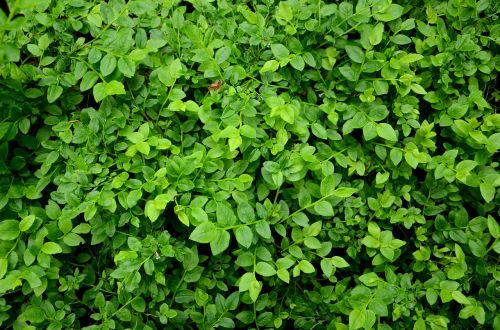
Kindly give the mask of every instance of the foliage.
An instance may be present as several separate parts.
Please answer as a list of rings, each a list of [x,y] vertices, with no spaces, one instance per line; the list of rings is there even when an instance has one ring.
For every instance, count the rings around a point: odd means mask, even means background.
[[[499,94],[495,84],[500,66],[498,2],[487,0],[410,1],[370,0],[351,1],[295,0],[280,1],[176,0],[8,0],[0,15],[0,327],[18,329],[165,329],[259,328],[304,329],[500,329],[500,251],[498,150],[500,146]]]

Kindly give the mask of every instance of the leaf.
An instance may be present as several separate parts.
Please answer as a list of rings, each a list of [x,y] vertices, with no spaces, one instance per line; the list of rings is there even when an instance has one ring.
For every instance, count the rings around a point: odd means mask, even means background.
[[[219,254],[226,250],[229,246],[230,238],[230,233],[224,230],[216,230],[214,239],[210,241],[210,246],[212,253],[214,256]]]
[[[0,223],[0,240],[9,241],[14,240],[18,237],[20,233],[19,222],[16,220],[5,220],[1,222]]]
[[[276,274],[276,271],[274,267],[270,264],[266,262],[258,262],[256,265],[255,271],[260,275],[268,277]]]
[[[288,58],[288,57],[290,53],[289,51],[284,45],[280,44],[271,44],[271,49],[274,56],[279,60],[285,59]]]
[[[249,227],[245,226],[241,226],[243,227],[239,227],[234,230],[235,237],[238,243],[247,248],[249,248],[251,245],[253,241],[253,233],[252,231]]]
[[[401,162],[403,155],[402,151],[398,149],[391,149],[390,154],[391,161],[392,161],[395,166],[396,166]]]
[[[299,267],[301,271],[308,274],[308,273],[312,273],[315,272],[315,268],[314,267],[309,261],[305,260],[301,260],[299,263]]]
[[[358,192],[358,189],[354,188],[346,187],[342,187],[333,191],[331,195],[337,197],[342,198],[346,198],[351,196],[355,193]]]
[[[269,72],[273,72],[277,70],[279,67],[279,62],[275,60],[270,60],[266,61],[260,70],[261,73]]]
[[[259,295],[262,288],[262,284],[254,278],[250,283],[249,290],[249,294],[252,301],[255,302],[257,299]]]
[[[419,163],[417,158],[414,156],[412,152],[405,152],[404,156],[407,163],[414,169],[416,169]]]
[[[215,239],[217,238],[217,229],[215,225],[211,222],[204,222],[196,227],[193,231],[189,237],[189,239],[199,243],[209,243]]]
[[[379,23],[375,25],[375,27],[370,31],[369,40],[370,44],[373,46],[377,45],[382,41],[384,29],[384,25],[383,23]]]
[[[30,215],[25,217],[19,222],[19,230],[22,232],[24,232],[30,229],[33,224],[35,220],[35,216],[34,215]]]
[[[349,57],[353,62],[358,63],[363,63],[364,59],[364,53],[362,49],[360,47],[348,45],[348,46],[345,47],[345,49]]]
[[[334,211],[332,205],[328,202],[324,200],[322,201],[320,201],[314,205],[314,211],[323,216],[328,217],[332,216],[334,215]]]
[[[364,326],[366,318],[365,317],[365,311],[360,310],[356,309],[353,309],[349,314],[349,330],[353,330],[361,328]]]
[[[494,238],[496,239],[500,238],[500,226],[495,218],[490,215],[489,215],[487,219],[487,224],[489,231]]]
[[[377,20],[384,22],[388,22],[394,20],[398,18],[402,15],[404,9],[402,6],[395,4],[391,4],[391,5],[381,12],[375,12],[373,13],[373,17]]]
[[[225,203],[217,203],[217,207],[216,212],[217,221],[221,226],[225,227],[229,226],[234,225],[237,223],[237,218],[233,210]]]
[[[376,128],[378,136],[392,142],[397,142],[397,135],[395,131],[392,126],[386,123],[379,123]]]
[[[487,182],[482,182],[480,185],[480,191],[483,198],[487,203],[493,201],[495,194],[495,188],[491,183]]]
[[[343,258],[338,256],[335,256],[331,258],[332,263],[335,267],[340,268],[344,268],[349,267],[349,263]]]
[[[57,243],[53,242],[47,242],[43,244],[41,251],[47,254],[57,254],[62,252],[62,249]]]
[[[379,278],[375,273],[372,272],[361,275],[358,279],[362,282],[362,283],[368,286],[374,286],[378,283],[380,279]]]
[[[304,60],[300,55],[299,57],[298,55],[292,58],[291,57],[290,63],[294,69],[295,68],[297,70],[302,71],[304,70],[305,64]]]
[[[287,283],[291,282],[290,281],[290,275],[287,269],[278,269],[277,272],[277,276],[283,281]]]
[[[108,83],[105,84],[105,91],[106,95],[117,95],[126,94],[124,85],[120,82],[115,80],[113,80]]]
[[[80,84],[80,91],[86,91],[93,87],[96,83],[98,81],[99,77],[94,71],[89,71],[83,76],[82,80]]]
[[[98,83],[94,85],[93,90],[93,95],[95,99],[96,102],[100,102],[102,100],[107,96],[106,91],[106,85],[103,83]]]
[[[320,266],[325,276],[328,277],[332,276],[334,268],[333,264],[331,259],[327,258],[321,259]]]
[[[108,53],[101,59],[100,66],[100,72],[101,72],[103,76],[107,76],[111,74],[115,69],[117,64],[117,62],[116,58],[112,55]]]
[[[263,238],[266,239],[270,239],[271,237],[271,230],[269,224],[266,220],[263,220],[259,222],[255,225],[256,232]]]
[[[216,51],[215,56],[216,63],[220,65],[221,64],[228,60],[231,53],[231,48],[229,47],[223,47],[219,49]]]
[[[136,68],[135,62],[132,60],[128,58],[124,57],[120,57],[117,62],[117,66],[119,70],[125,77],[129,77],[129,78],[134,76]]]
[[[136,311],[140,313],[142,313],[144,312],[146,308],[146,304],[145,300],[141,297],[136,297],[136,298],[132,300],[131,305],[132,308]]]
[[[50,85],[47,92],[47,100],[49,103],[53,103],[54,102],[62,95],[63,89],[61,86],[57,85]]]

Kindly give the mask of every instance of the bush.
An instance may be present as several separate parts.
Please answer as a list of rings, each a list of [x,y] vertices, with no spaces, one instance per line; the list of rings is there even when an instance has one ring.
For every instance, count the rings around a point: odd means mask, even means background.
[[[321,0],[256,1],[156,0],[8,0],[0,14],[0,327],[7,329],[201,329],[224,328],[338,329],[500,329],[500,251],[498,150],[500,146],[497,77],[500,68],[498,2],[485,0],[413,1],[366,0],[331,3]]]

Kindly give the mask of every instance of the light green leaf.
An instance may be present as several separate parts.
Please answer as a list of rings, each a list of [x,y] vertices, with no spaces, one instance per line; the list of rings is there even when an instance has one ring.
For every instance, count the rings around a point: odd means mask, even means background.
[[[392,142],[397,142],[397,136],[396,132],[391,125],[390,125],[386,123],[378,123],[377,126],[377,132],[378,136]]]
[[[388,22],[394,20],[398,18],[402,15],[404,9],[402,6],[395,4],[391,4],[391,5],[381,12],[375,12],[373,13],[373,17],[377,20],[384,22]]]
[[[267,61],[266,61],[260,70],[261,73],[270,72],[268,71],[272,72],[276,71],[279,67],[279,62],[275,60],[269,60]]]
[[[251,245],[253,241],[253,232],[250,228],[246,226],[241,226],[243,227],[239,227],[234,230],[235,237],[238,243],[247,248],[249,248]]]
[[[290,53],[289,51],[284,45],[280,44],[271,44],[271,49],[274,56],[279,60],[285,59],[288,58],[288,57]]]
[[[334,266],[338,268],[344,268],[349,267],[349,263],[343,258],[338,256],[335,256],[331,258],[331,260]]]
[[[366,318],[365,317],[365,311],[363,310],[353,309],[349,314],[349,330],[355,330],[363,327],[365,323]]]
[[[487,203],[491,202],[494,198],[495,194],[495,187],[489,182],[482,182],[480,185],[480,191],[482,196]]]
[[[193,231],[189,237],[189,239],[199,243],[209,243],[213,240],[217,238],[217,230],[215,224],[211,222],[204,222],[196,227]]]
[[[256,266],[255,271],[260,275],[268,277],[268,276],[272,276],[276,274],[276,270],[275,270],[274,266],[269,263],[265,262],[258,262]]]
[[[50,103],[52,103],[56,101],[61,95],[63,91],[63,89],[61,86],[57,85],[50,85],[47,92],[47,101]]]
[[[16,220],[5,220],[1,222],[0,223],[0,240],[11,241],[9,240],[14,240],[18,237],[20,233],[19,222]]]
[[[353,46],[349,45],[345,47],[345,49],[349,57],[353,62],[358,63],[362,63],[364,60],[364,54],[363,50],[359,47],[357,46]]]
[[[30,215],[25,217],[20,221],[19,226],[20,231],[24,232],[25,231],[29,230],[33,224],[35,220],[35,216],[34,215]]]
[[[321,215],[326,217],[330,217],[334,215],[334,211],[332,205],[328,202],[324,200],[315,204],[313,208],[314,208],[314,211]]]
[[[230,233],[224,230],[216,230],[215,236],[217,236],[212,240],[210,241],[210,245],[212,253],[214,256],[219,254],[226,250],[229,246],[230,238]]]
[[[62,252],[62,248],[57,243],[53,242],[47,242],[43,244],[41,251],[47,254],[57,254]]]
[[[358,189],[354,188],[346,187],[342,187],[333,191],[332,194],[333,196],[341,198],[346,198],[351,196],[355,193],[358,192]]]
[[[107,76],[111,74],[115,69],[117,64],[117,60],[116,59],[113,55],[108,53],[101,59],[100,66],[100,70],[103,76]]]

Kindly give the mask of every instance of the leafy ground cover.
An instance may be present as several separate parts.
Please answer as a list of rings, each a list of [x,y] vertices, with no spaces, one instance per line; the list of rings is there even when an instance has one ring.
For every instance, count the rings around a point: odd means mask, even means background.
[[[5,329],[203,329],[222,328],[337,329],[500,329],[500,251],[498,150],[500,146],[497,77],[500,68],[498,2],[486,0],[355,1],[290,0],[286,1],[168,0],[7,0],[0,12],[0,326]]]

